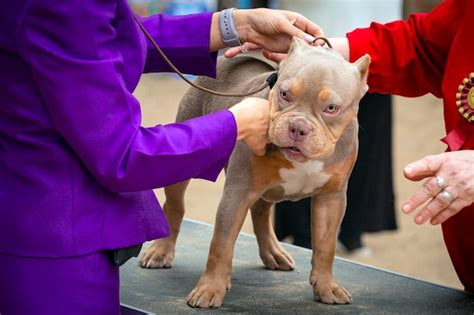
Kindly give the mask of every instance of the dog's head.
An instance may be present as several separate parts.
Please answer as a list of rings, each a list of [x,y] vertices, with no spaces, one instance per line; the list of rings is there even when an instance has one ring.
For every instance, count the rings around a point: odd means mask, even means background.
[[[368,89],[366,81],[371,57],[365,55],[353,63],[345,61],[342,56],[332,49],[312,46],[297,38],[293,38],[287,57],[280,65],[278,73],[278,79],[271,91],[269,98],[272,108],[272,117],[269,130],[269,139],[273,144],[277,145],[288,159],[303,162],[310,159],[325,159],[333,153],[337,142],[345,130],[357,119],[358,105],[360,100]]]

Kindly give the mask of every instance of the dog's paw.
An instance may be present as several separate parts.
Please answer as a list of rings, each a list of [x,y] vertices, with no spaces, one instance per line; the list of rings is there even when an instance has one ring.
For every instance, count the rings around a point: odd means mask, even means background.
[[[317,279],[311,278],[311,283],[313,286],[313,291],[315,300],[323,303],[330,304],[348,304],[352,303],[352,296],[344,287],[340,285],[335,281],[333,277],[326,278],[322,277]]]
[[[155,240],[145,253],[144,253],[139,262],[139,265],[143,268],[171,268],[173,263],[175,252],[175,245],[171,240],[167,239],[158,239],[160,240]]]
[[[295,269],[295,263],[293,259],[289,253],[284,250],[280,244],[276,241],[277,242],[272,242],[267,246],[261,246],[260,251],[260,256],[264,265],[267,269],[276,270],[283,270],[287,271]]]
[[[214,308],[221,307],[226,291],[230,291],[230,282],[227,283],[221,279],[216,279],[216,277],[211,277],[203,275],[196,285],[194,289],[190,293],[187,298],[187,303],[190,307],[197,308]]]

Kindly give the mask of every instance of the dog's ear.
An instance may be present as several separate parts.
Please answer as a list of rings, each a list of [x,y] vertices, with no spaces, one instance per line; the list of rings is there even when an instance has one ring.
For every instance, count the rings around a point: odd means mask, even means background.
[[[369,70],[369,66],[371,61],[370,55],[366,54],[365,54],[356,61],[354,63],[357,69],[357,71],[359,75],[361,86],[361,92],[363,96],[368,90],[367,79]]]
[[[366,54],[364,55],[354,62],[354,64],[357,68],[360,74],[360,78],[363,83],[366,83],[368,75],[369,67],[371,60],[370,55]]]
[[[293,54],[300,52],[306,48],[311,46],[303,40],[297,37],[293,36],[292,39],[288,52],[288,55]]]

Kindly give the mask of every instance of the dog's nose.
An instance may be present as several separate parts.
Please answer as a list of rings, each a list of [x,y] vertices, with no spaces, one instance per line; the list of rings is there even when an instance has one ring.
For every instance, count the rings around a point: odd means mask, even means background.
[[[310,123],[305,119],[301,117],[295,117],[297,118],[292,119],[289,124],[289,135],[291,139],[295,141],[299,141],[304,140],[311,130],[312,129]]]

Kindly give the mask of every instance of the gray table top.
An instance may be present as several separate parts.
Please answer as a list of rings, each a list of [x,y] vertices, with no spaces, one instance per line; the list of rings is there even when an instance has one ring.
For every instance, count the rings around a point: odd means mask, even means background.
[[[143,269],[138,266],[138,259],[132,259],[121,268],[121,302],[136,307],[158,314],[175,314],[197,312],[208,314],[219,313],[258,314],[311,314],[315,313],[336,314],[344,313],[367,314],[474,314],[474,297],[461,291],[437,285],[398,274],[337,258],[334,265],[334,271],[337,281],[344,285],[353,295],[353,303],[349,305],[327,305],[315,302],[309,281],[311,250],[284,244],[285,249],[292,255],[296,262],[296,269],[290,272],[265,270],[260,260],[255,238],[251,235],[240,234],[236,244],[233,263],[232,290],[226,294],[223,307],[209,310],[189,308],[184,301],[203,271],[206,263],[213,227],[199,222],[185,220],[179,237],[174,265],[172,269]]]

